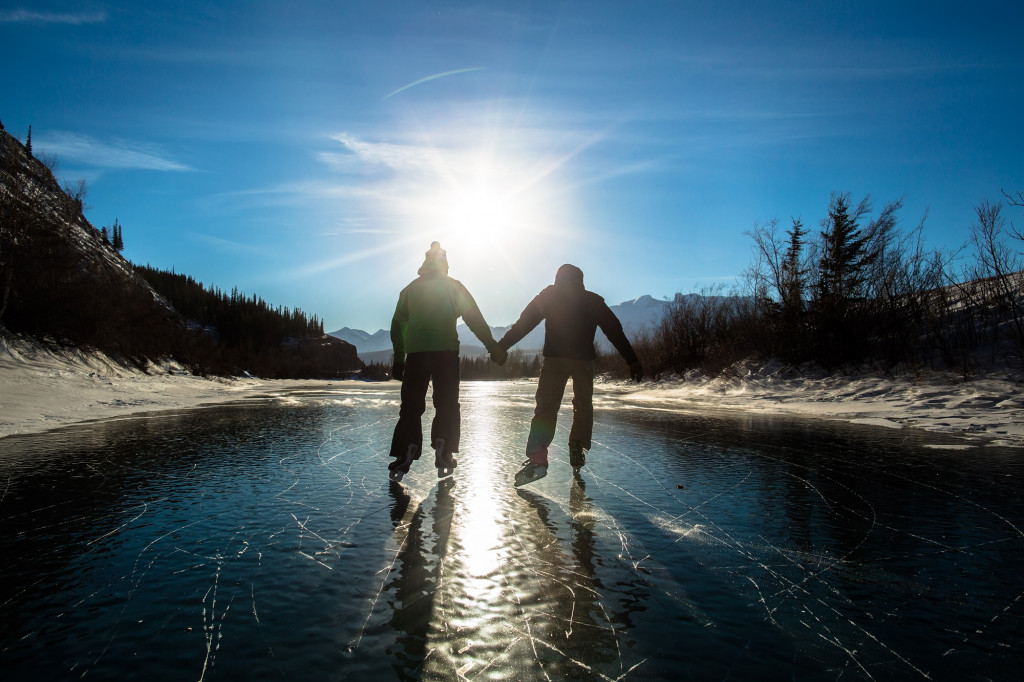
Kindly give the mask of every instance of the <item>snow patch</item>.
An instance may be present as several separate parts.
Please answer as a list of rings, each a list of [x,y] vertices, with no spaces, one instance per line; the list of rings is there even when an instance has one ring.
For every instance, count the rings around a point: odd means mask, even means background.
[[[723,377],[708,377],[697,370],[672,380],[640,384],[597,380],[595,402],[599,409],[614,409],[623,405],[670,411],[734,410],[840,420],[895,429],[910,427],[955,434],[994,445],[1024,447],[1024,385],[1013,375],[994,373],[966,382],[941,372],[893,376],[878,371],[836,376],[811,366],[795,368],[776,363],[740,363]],[[148,411],[177,409],[304,390],[319,392],[324,399],[333,391],[355,386],[368,397],[366,382],[289,380],[269,381],[256,378],[212,379],[192,375],[172,361],[149,365],[143,370],[127,367],[104,355],[42,345],[0,335],[0,436],[42,431],[77,422],[108,418]],[[380,384],[378,400],[397,400],[398,383]]]

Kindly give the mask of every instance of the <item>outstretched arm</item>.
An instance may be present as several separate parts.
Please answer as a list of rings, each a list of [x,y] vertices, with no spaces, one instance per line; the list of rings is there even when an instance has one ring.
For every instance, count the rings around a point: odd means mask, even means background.
[[[625,335],[621,323],[607,305],[602,302],[598,318],[598,325],[629,366],[631,380],[640,381],[643,376],[643,368],[631,344]]]
[[[467,325],[470,329],[484,345],[490,353],[497,345],[487,324],[478,307],[474,302],[471,307],[464,311],[462,316]]]
[[[450,280],[455,286],[454,293],[456,297],[456,306],[457,312],[463,319],[469,328],[490,353],[497,346],[489,327],[471,294],[465,286],[455,280]]]
[[[518,319],[497,344],[504,350],[508,350],[533,330],[544,318],[542,299],[543,292],[531,301],[523,311]]]

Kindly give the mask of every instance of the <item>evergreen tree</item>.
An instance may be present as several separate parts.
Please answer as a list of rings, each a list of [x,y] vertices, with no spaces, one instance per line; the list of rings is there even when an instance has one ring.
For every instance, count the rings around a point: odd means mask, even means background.
[[[102,226],[100,232],[102,240],[105,245],[110,246],[111,244],[110,234],[109,230],[107,226]]]
[[[124,245],[122,232],[122,228],[116,217],[113,225],[112,246],[118,252],[122,252],[124,249]]]
[[[802,356],[806,346],[803,333],[804,305],[807,271],[803,259],[804,239],[807,234],[800,219],[794,217],[792,227],[788,232],[789,243],[784,254],[780,270],[780,324],[779,335],[780,349],[783,356],[794,360]]]
[[[828,362],[841,362],[853,359],[853,355],[864,350],[862,342],[867,331],[857,326],[854,317],[857,301],[863,296],[866,270],[873,260],[867,249],[868,237],[859,228],[859,221],[870,209],[869,199],[865,198],[855,209],[851,209],[849,194],[836,194],[832,196],[828,215],[821,234],[822,252],[819,260],[814,304],[820,356]]]
[[[869,198],[865,198],[852,213],[848,194],[833,195],[825,230],[822,234],[823,250],[820,264],[819,291],[823,300],[841,302],[860,295],[866,269],[873,260],[867,249],[869,237],[860,230],[859,220],[870,211]]]
[[[25,146],[28,154],[32,155],[31,131],[31,124],[28,128],[28,132]]]
[[[804,239],[807,234],[800,219],[794,217],[792,228],[786,232],[790,238],[789,244],[785,253],[781,270],[783,287],[780,292],[784,309],[802,309],[803,299],[807,271],[802,262],[803,256]]]

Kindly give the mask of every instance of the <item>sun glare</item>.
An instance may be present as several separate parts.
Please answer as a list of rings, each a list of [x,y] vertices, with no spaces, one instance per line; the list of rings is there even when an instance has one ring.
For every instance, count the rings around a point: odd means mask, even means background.
[[[494,249],[500,247],[504,236],[514,229],[521,218],[512,203],[500,192],[484,186],[471,189],[461,189],[453,192],[445,208],[441,231],[444,242],[465,256],[475,258],[485,258],[493,254]]]
[[[457,276],[476,276],[482,271],[500,269],[513,275],[534,260],[533,250],[544,243],[549,245],[564,229],[566,215],[565,192],[558,186],[553,174],[558,165],[532,164],[514,156],[499,154],[500,145],[484,144],[472,150],[450,151],[435,157],[436,182],[420,186],[416,201],[408,205],[416,212],[408,216],[414,231],[423,235],[424,241],[438,240],[449,253],[449,260]]]

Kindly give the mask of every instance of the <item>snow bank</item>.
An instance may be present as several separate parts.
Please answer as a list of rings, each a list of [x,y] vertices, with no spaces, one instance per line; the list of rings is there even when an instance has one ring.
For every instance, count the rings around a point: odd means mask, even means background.
[[[911,427],[983,438],[995,445],[1024,447],[1024,386],[1018,377],[1005,373],[992,373],[966,381],[949,373],[927,372],[895,376],[879,372],[862,372],[849,375],[830,374],[806,367],[798,369],[778,364],[752,368],[741,364],[733,367],[728,377],[707,378],[696,371],[681,379],[638,387],[623,398],[632,403],[690,410],[713,408],[787,414],[819,418],[826,418],[898,428]]]
[[[678,380],[644,384],[598,383],[596,401],[684,411],[708,409],[752,411],[834,419],[899,428],[911,427],[960,434],[1000,445],[1024,447],[1024,385],[1012,375],[994,373],[965,382],[945,372],[897,376],[867,372],[846,376],[774,364],[761,367],[739,364],[725,377],[708,378],[696,371]],[[0,437],[46,430],[77,422],[115,417],[153,410],[178,409],[265,396],[278,396],[296,389],[339,389],[349,382],[269,381],[254,378],[232,379],[208,379],[191,375],[175,364],[155,366],[142,371],[125,367],[105,357],[66,349],[57,350],[0,337]],[[397,382],[389,385],[397,392]]]
[[[174,363],[148,367],[145,371],[126,367],[101,354],[84,353],[74,349],[48,347],[0,336],[0,437],[43,431],[77,422],[109,418],[149,411],[185,408],[255,397],[314,383],[307,381],[264,381],[257,379],[208,379],[192,375]]]

